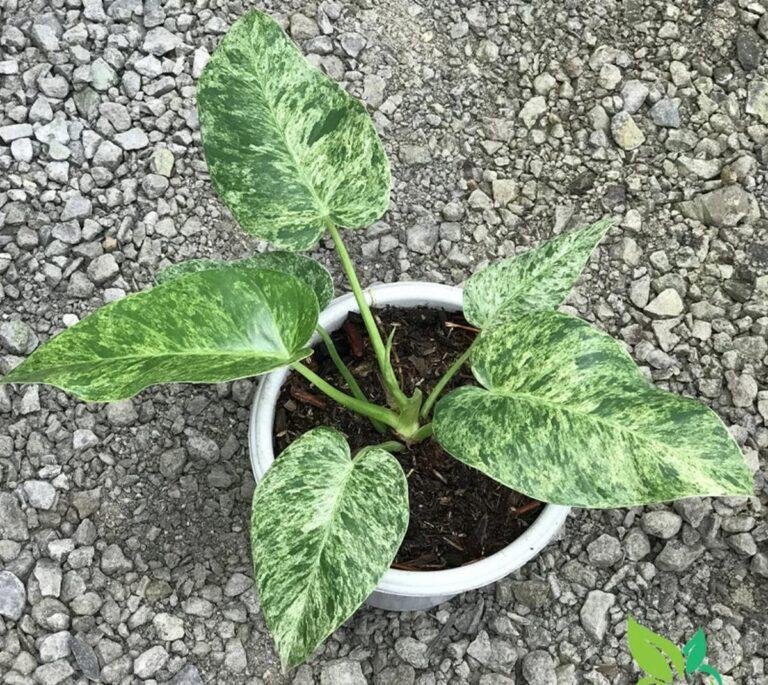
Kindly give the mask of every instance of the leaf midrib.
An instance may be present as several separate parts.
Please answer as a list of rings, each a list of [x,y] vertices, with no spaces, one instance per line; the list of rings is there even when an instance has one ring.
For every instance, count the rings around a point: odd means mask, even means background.
[[[265,105],[270,118],[275,128],[278,132],[285,148],[290,156],[297,174],[300,178],[302,184],[308,191],[314,201],[316,210],[323,210],[327,209],[319,197],[313,185],[308,177],[298,159],[297,154],[289,143],[285,133],[285,129],[279,124],[271,102],[266,96],[262,82],[263,74],[259,68],[255,60],[252,60],[254,70],[259,76],[254,82],[261,98]],[[318,221],[324,221],[329,216],[327,211],[318,211]],[[303,66],[305,58],[297,48],[291,44],[293,51],[298,54]],[[251,41],[251,47],[253,52],[253,45]],[[253,39],[253,33],[249,38]]]

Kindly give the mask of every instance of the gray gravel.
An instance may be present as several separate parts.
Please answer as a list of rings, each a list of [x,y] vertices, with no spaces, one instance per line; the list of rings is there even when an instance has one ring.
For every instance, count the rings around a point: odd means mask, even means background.
[[[394,684],[633,683],[638,678],[624,641],[627,614],[681,644],[701,625],[709,637],[711,662],[733,683],[768,684],[768,530],[765,473],[768,442],[768,186],[768,2],[764,0],[657,0],[369,2],[270,3],[313,61],[367,103],[385,142],[394,172],[392,208],[381,222],[348,238],[365,280],[425,279],[458,284],[476,267],[605,214],[619,219],[569,299],[569,308],[621,339],[657,385],[702,399],[721,414],[756,474],[757,497],[695,500],[631,510],[573,513],[560,539],[513,577],[428,612],[398,615],[364,608],[332,636],[308,665],[282,675],[251,586],[247,528],[251,480],[245,441],[252,382],[157,389],[110,407],[82,404],[51,388],[0,388],[0,670],[7,683],[101,682]],[[0,1],[0,373],[99,305],[148,286],[161,266],[193,256],[238,257],[266,247],[242,235],[213,193],[202,158],[194,96],[196,79],[226,27],[246,8],[240,2],[134,0]],[[324,243],[313,254],[338,272],[333,254]]]

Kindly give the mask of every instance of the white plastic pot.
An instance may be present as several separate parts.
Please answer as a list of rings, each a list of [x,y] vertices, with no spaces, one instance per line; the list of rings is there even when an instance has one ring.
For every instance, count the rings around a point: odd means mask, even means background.
[[[435,606],[460,593],[486,586],[506,576],[526,563],[545,547],[558,531],[569,513],[569,507],[548,504],[529,528],[512,543],[495,554],[476,562],[448,570],[417,572],[390,569],[385,574],[374,592],[367,601],[371,606],[391,610],[421,610]],[[273,428],[276,406],[282,385],[289,373],[289,369],[281,369],[263,376],[260,380],[255,396],[250,419],[249,436],[250,455],[254,476],[258,483],[274,460],[273,443]],[[391,306],[406,308],[426,306],[452,311],[462,310],[462,290],[456,287],[425,282],[399,282],[372,286],[365,291],[368,302],[376,307]],[[349,312],[358,312],[358,307],[351,293],[334,300],[320,315],[320,323],[326,330],[333,331],[342,325]],[[317,343],[319,339],[317,335],[311,344]]]

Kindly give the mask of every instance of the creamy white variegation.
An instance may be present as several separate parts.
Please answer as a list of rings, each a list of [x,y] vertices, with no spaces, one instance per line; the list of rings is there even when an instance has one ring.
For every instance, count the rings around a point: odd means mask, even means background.
[[[256,489],[253,500],[251,538],[255,573],[262,609],[284,665],[293,666],[304,661],[327,636],[353,614],[373,590],[392,562],[405,534],[409,516],[407,483],[401,467],[392,455],[381,449],[373,447],[362,449],[352,460],[346,439],[337,431],[321,427],[308,432],[294,442],[278,457]]]

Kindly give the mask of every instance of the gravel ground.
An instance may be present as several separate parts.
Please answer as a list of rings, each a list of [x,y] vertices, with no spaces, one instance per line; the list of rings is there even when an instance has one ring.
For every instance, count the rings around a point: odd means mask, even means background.
[[[458,284],[476,267],[584,222],[612,214],[619,219],[568,301],[571,309],[622,340],[658,386],[700,398],[723,416],[756,474],[757,497],[685,501],[640,509],[573,513],[561,537],[515,576],[427,612],[400,614],[362,609],[308,663],[289,675],[281,673],[251,585],[247,525],[251,482],[245,429],[254,383],[161,388],[110,406],[82,404],[51,388],[0,386],[0,672],[6,683],[102,682],[391,684],[634,683],[639,679],[624,642],[627,614],[681,644],[701,625],[709,637],[711,662],[733,683],[768,684],[768,525],[766,507],[768,276],[768,0],[571,0],[442,2],[300,0],[264,6],[279,16],[310,58],[368,104],[390,154],[394,177],[392,208],[380,223],[348,237],[365,281],[421,278]],[[266,247],[243,236],[213,193],[201,154],[194,81],[229,24],[250,5],[209,0],[0,0],[0,372],[97,306],[148,286],[160,266],[193,256],[238,257]],[[339,272],[326,243],[314,255]]]

